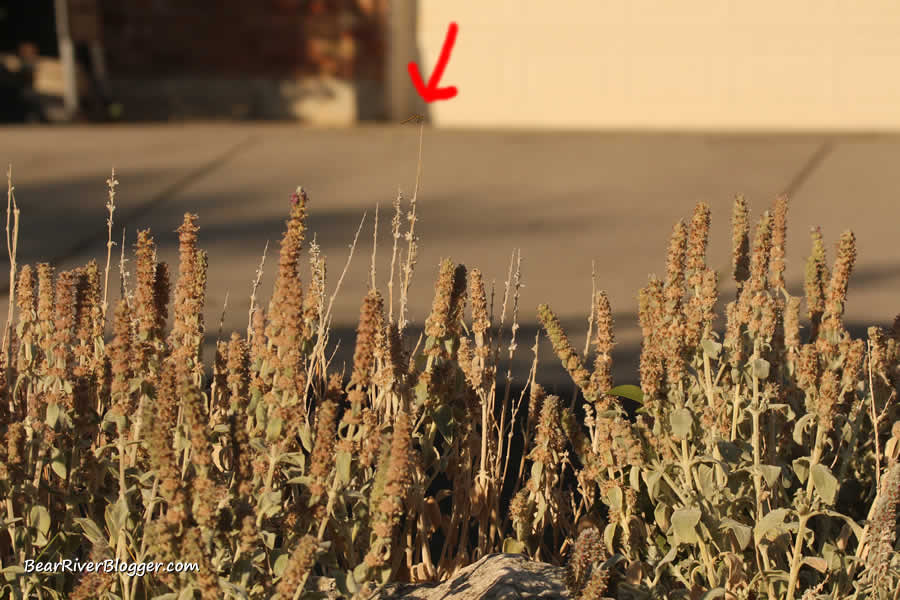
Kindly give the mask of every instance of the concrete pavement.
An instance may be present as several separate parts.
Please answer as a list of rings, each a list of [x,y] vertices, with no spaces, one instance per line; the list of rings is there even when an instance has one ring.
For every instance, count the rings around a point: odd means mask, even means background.
[[[639,336],[636,295],[650,273],[663,273],[668,235],[677,218],[689,218],[694,204],[702,199],[712,206],[711,264],[722,269],[722,297],[732,297],[728,280],[731,202],[735,193],[745,193],[757,217],[778,192],[790,191],[787,279],[793,293],[800,294],[810,226],[821,225],[830,249],[844,228],[857,233],[859,258],[850,288],[846,319],[855,327],[890,323],[900,308],[900,246],[896,242],[900,210],[895,194],[900,187],[900,136],[667,134],[426,130],[419,214],[420,256],[411,291],[412,323],[421,326],[430,309],[433,282],[442,256],[483,270],[487,281],[496,280],[500,300],[512,249],[521,248],[523,278],[516,372],[521,381],[531,363],[537,304],[547,302],[558,313],[579,349],[583,347],[591,289],[591,260],[596,260],[597,285],[608,292],[617,319],[616,383],[635,383]],[[268,302],[290,193],[301,184],[311,193],[310,226],[329,261],[329,291],[334,286],[363,213],[368,212],[355,257],[334,307],[340,361],[352,357],[353,333],[368,279],[375,203],[379,203],[378,281],[385,294],[390,252],[391,203],[399,188],[411,195],[415,179],[418,130],[414,125],[370,126],[351,129],[312,129],[293,124],[198,124],[96,127],[17,127],[0,129],[0,164],[12,163],[17,200],[22,211],[19,264],[50,259],[62,270],[95,258],[105,262],[105,181],[114,166],[119,183],[114,239],[120,240],[124,225],[130,252],[137,228],[152,228],[162,259],[177,267],[177,229],[186,211],[199,214],[200,243],[210,254],[207,324],[210,353],[226,294],[230,293],[224,331],[245,330],[251,280],[266,240],[271,246],[260,296]],[[546,343],[541,346],[540,379],[549,385],[566,383],[565,375]]]

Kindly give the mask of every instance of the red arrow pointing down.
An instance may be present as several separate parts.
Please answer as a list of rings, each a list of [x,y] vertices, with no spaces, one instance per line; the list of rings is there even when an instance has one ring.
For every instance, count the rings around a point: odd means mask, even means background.
[[[408,63],[408,69],[412,82],[420,96],[428,103],[438,100],[445,100],[455,97],[459,90],[454,86],[439,88],[438,86],[450,56],[458,31],[458,26],[455,22],[451,22],[438,60],[426,87],[421,75],[417,64],[413,61]]]

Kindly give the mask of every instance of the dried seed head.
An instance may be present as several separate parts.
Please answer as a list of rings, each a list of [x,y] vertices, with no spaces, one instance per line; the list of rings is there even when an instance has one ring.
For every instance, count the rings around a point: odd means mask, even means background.
[[[21,268],[16,288],[16,297],[17,307],[19,314],[19,323],[23,322],[27,323],[33,321],[36,317],[36,305],[34,271],[31,265],[26,264]]]
[[[325,481],[332,469],[335,457],[334,449],[338,406],[333,400],[327,400],[318,407],[316,414],[316,435],[312,454],[310,460],[309,474],[320,488],[319,493],[324,492]]]
[[[439,276],[435,291],[431,314],[426,321],[425,328],[425,334],[437,340],[450,339],[458,336],[465,303],[466,287],[466,268],[462,265],[454,266],[453,262],[448,259],[441,262]],[[442,345],[435,345],[433,351],[438,354],[441,352]]]
[[[472,305],[471,309],[472,313],[473,332],[477,335],[486,333],[490,326],[486,296],[482,273],[479,269],[475,268],[470,272],[470,285]]]
[[[538,306],[538,317],[550,340],[557,355],[577,386],[583,390],[588,389],[590,376],[568,339],[557,317],[545,303]]]
[[[732,302],[726,306],[726,330],[723,344],[729,351],[731,367],[737,367],[743,360],[744,354],[742,334],[743,321],[738,303]]]
[[[828,330],[838,333],[843,327],[842,320],[850,276],[856,259],[856,247],[854,234],[850,231],[845,231],[839,241],[835,263],[831,278],[825,305],[824,321]]]
[[[749,208],[743,196],[739,195],[734,200],[732,215],[732,268],[733,276],[738,285],[738,291],[742,288],[743,282],[749,278],[750,273],[749,268],[750,264],[749,245]]]
[[[679,303],[684,293],[685,273],[685,258],[687,238],[687,229],[681,220],[674,226],[669,245],[666,268],[665,296],[667,303]]]
[[[780,195],[775,200],[773,212],[772,233],[770,263],[769,284],[772,289],[777,290],[785,287],[784,275],[785,267],[788,200],[787,195]]]
[[[371,384],[371,380],[375,364],[374,359],[375,345],[380,326],[383,321],[383,300],[378,290],[370,290],[363,302],[361,309],[357,335],[351,384],[360,387],[367,387]]]
[[[649,340],[653,338],[658,330],[658,325],[662,322],[663,316],[663,283],[655,277],[651,277],[648,285],[640,290],[639,297],[639,321],[641,325],[644,340]]]
[[[137,323],[137,332],[142,341],[146,353],[147,347],[158,334],[157,327],[159,320],[155,295],[156,275],[156,248],[149,229],[138,231],[137,241],[135,247],[137,280],[135,290],[135,316]]]
[[[802,346],[800,354],[800,359],[797,371],[797,383],[799,387],[809,393],[813,393],[817,387],[819,375],[819,363],[818,356],[815,344],[810,343]]]
[[[753,243],[753,248],[750,261],[750,287],[753,292],[760,292],[767,288],[769,265],[772,243],[772,226],[773,220],[768,210],[762,216],[759,221]]]
[[[171,288],[170,281],[170,274],[168,264],[164,262],[158,262],[156,265],[153,293],[154,310],[157,318],[156,327],[158,333],[161,337],[165,329],[167,320],[169,315],[168,306],[170,299]]]
[[[590,379],[590,389],[593,394],[607,393],[612,387],[612,351],[615,341],[613,330],[613,319],[610,304],[605,291],[599,291],[596,296],[595,306],[596,332],[594,341],[596,353],[593,372]]]
[[[286,599],[294,597],[296,592],[304,588],[308,577],[316,562],[318,543],[315,537],[311,535],[306,535],[301,538],[292,552],[276,590],[280,598]]]
[[[787,304],[784,315],[784,338],[786,347],[793,351],[797,351],[800,344],[800,317],[799,312],[800,310],[801,298],[797,297],[790,297]]]
[[[808,315],[812,323],[812,338],[815,339],[825,306],[825,297],[826,283],[830,276],[827,268],[825,247],[820,228],[811,229],[812,251],[807,260],[805,278],[805,293]]]
[[[816,411],[819,421],[819,425],[827,431],[831,431],[833,424],[833,420],[839,402],[840,384],[835,372],[831,370],[826,370],[822,377],[817,400]]]
[[[842,385],[847,387],[855,385],[861,375],[865,357],[866,347],[865,342],[861,339],[852,340],[848,340],[842,344],[842,353],[844,356],[842,375]]]
[[[706,267],[706,254],[710,223],[710,209],[707,204],[701,202],[696,205],[690,226],[687,250],[686,268],[688,275],[688,287],[695,288],[702,284],[702,274]]]

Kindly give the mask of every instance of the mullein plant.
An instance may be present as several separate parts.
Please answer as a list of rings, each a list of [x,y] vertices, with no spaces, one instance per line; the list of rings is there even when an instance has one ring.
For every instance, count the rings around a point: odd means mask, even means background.
[[[518,397],[512,396],[511,361],[517,346],[522,256],[513,253],[496,318],[496,290],[479,269],[441,260],[432,306],[418,341],[409,336],[408,287],[418,256],[415,195],[404,218],[401,196],[393,203],[391,272],[383,295],[372,260],[370,289],[362,299],[350,373],[334,368],[327,354],[333,297],[327,298],[326,261],[315,238],[307,244],[308,193],[300,187],[290,197],[273,293],[267,307],[255,303],[262,263],[252,288],[248,332],[217,337],[209,381],[202,355],[208,256],[199,246],[198,217],[187,213],[179,230],[179,266],[175,281],[146,229],[136,234],[133,284],[107,312],[115,176],[110,186],[106,271],[95,263],[58,274],[50,264],[16,265],[14,234],[8,236],[14,288],[0,371],[0,598],[139,598],[315,598],[323,576],[334,581],[341,597],[362,599],[387,582],[439,581],[492,552],[516,552],[563,567],[573,597],[884,598],[898,589],[895,530],[900,489],[900,432],[896,404],[900,327],[870,329],[866,339],[853,339],[842,320],[856,251],[852,233],[842,235],[831,263],[822,234],[814,229],[803,298],[790,296],[784,276],[788,201],[780,196],[754,226],[744,198],[734,203],[731,270],[738,294],[732,299],[719,298],[719,274],[706,263],[711,211],[703,204],[673,229],[663,278],[652,277],[637,297],[642,341],[639,385],[616,385],[612,378],[613,312],[605,292],[591,296],[591,357],[577,353],[552,308],[540,304],[531,373]],[[53,561],[196,562],[196,572],[120,573],[25,572],[27,561]],[[571,401],[547,392],[535,381],[540,335],[545,334],[579,392]],[[10,182],[7,209],[19,215]]]
[[[787,292],[784,276],[788,200],[780,196],[760,218],[751,237],[748,204],[739,196],[733,205],[732,265],[738,296],[725,306],[725,331],[714,328],[717,276],[704,262],[710,210],[700,203],[689,225],[677,224],[671,238],[664,282],[653,277],[640,294],[640,319],[644,336],[641,357],[641,407],[632,423],[637,443],[633,459],[616,461],[623,471],[596,469],[597,453],[570,417],[566,428],[583,470],[591,469],[608,521],[602,528],[603,551],[597,549],[596,537],[579,536],[570,568],[572,589],[586,599],[603,595],[585,586],[592,566],[619,596],[634,597],[675,596],[741,598],[892,598],[897,589],[896,526],[898,436],[896,400],[899,330],[869,329],[868,340],[853,339],[843,320],[849,280],[856,257],[855,237],[849,231],[840,236],[833,265],[828,267],[822,233],[814,229],[805,285],[809,335],[801,335],[801,300]],[[546,307],[541,318],[557,352],[590,407],[595,396],[581,363]],[[634,519],[622,521],[623,506]],[[588,510],[592,496],[580,495]]]

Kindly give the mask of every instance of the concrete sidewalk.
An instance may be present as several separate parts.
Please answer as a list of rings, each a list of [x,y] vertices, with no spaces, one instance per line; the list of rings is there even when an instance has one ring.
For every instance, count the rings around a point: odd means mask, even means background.
[[[591,262],[595,259],[598,288],[607,290],[617,319],[616,383],[636,383],[639,336],[636,295],[650,273],[663,274],[668,235],[678,218],[689,218],[694,204],[702,199],[712,206],[711,262],[720,272],[722,297],[730,299],[730,206],[735,193],[745,193],[757,217],[780,191],[791,193],[788,239],[788,280],[792,293],[801,294],[809,226],[821,225],[833,259],[833,245],[844,228],[857,233],[859,258],[850,289],[846,319],[855,327],[890,323],[900,308],[900,246],[896,243],[900,210],[895,194],[900,187],[900,136],[626,134],[622,133],[550,133],[426,130],[419,210],[420,256],[411,291],[412,322],[420,326],[429,313],[438,262],[443,256],[483,270],[487,281],[497,280],[499,303],[512,249],[521,248],[523,277],[515,374],[521,381],[531,363],[537,304],[547,302],[558,313],[579,349],[583,347],[591,289]],[[415,182],[418,129],[412,125],[329,130],[286,124],[194,124],[154,126],[10,128],[0,130],[0,164],[12,163],[17,200],[21,209],[20,264],[50,259],[61,270],[95,259],[105,263],[106,178],[114,165],[119,185],[114,239],[120,240],[124,225],[130,253],[137,229],[151,227],[164,259],[177,271],[177,228],[185,212],[198,213],[201,245],[210,252],[207,328],[211,345],[228,291],[225,331],[246,329],[250,286],[265,243],[271,244],[261,295],[267,304],[274,276],[278,246],[292,190],[302,184],[311,194],[310,228],[329,259],[329,291],[334,287],[361,217],[367,213],[356,255],[334,306],[340,361],[351,358],[358,308],[367,288],[375,204],[379,204],[378,281],[384,295],[389,274],[391,203],[400,187],[410,196]],[[540,378],[550,386],[568,381],[546,344],[542,344]]]

